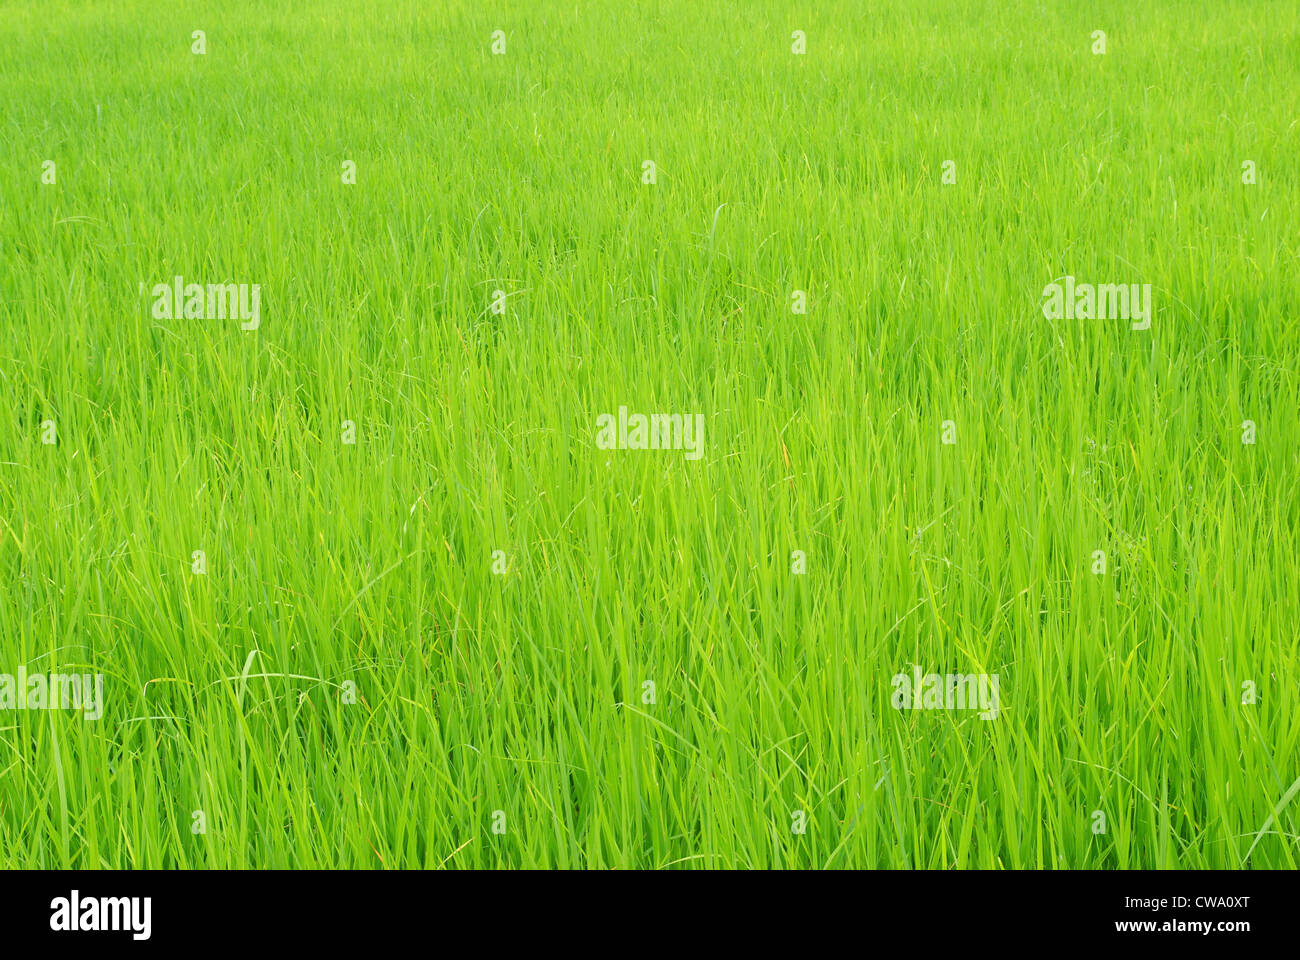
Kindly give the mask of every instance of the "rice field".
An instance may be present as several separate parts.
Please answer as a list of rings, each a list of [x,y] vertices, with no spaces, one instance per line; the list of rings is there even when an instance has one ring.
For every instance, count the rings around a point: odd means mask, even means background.
[[[17,868],[1133,869],[1297,868],[1300,830],[1300,2],[974,0],[438,3],[0,0],[0,867]]]

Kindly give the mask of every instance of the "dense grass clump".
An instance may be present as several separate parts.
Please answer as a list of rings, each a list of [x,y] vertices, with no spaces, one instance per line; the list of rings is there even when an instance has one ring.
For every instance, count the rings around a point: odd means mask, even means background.
[[[2,0],[0,31],[0,673],[103,673],[103,717],[69,709],[0,711],[0,862],[9,867],[1296,867],[1300,857],[1300,468],[1300,3],[1232,2],[822,2],[279,3]],[[1150,284],[1152,321],[1045,318],[1043,287],[1067,275],[1090,284]],[[618,409],[703,416],[703,453],[603,448],[595,424]],[[893,677],[920,673],[997,675],[999,710],[895,710]],[[154,285],[258,284],[261,322],[159,315]]]

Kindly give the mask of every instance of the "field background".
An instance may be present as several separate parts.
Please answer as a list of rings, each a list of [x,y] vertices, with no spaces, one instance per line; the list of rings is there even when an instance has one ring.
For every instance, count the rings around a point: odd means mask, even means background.
[[[103,672],[108,708],[98,723],[69,712],[0,712],[0,864],[7,867],[1297,867],[1300,775],[1300,490],[1300,2],[576,2],[0,3],[0,670]],[[1146,332],[1120,321],[1043,319],[1041,288],[1066,273],[1091,283],[1152,283],[1155,318]],[[705,456],[596,449],[594,420],[618,409],[705,414]],[[152,319],[146,288],[180,274],[190,281],[262,284],[262,322]],[[1000,716],[893,710],[890,676],[922,670],[1000,675]],[[504,316],[487,310],[496,288],[510,294]],[[807,574],[791,575],[791,551],[807,551]],[[808,291],[808,314],[790,312],[794,289]]]

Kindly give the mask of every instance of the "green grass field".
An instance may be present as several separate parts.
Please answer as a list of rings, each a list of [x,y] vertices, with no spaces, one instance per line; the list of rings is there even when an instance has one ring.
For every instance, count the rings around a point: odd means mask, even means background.
[[[102,711],[0,709],[0,865],[8,867],[1297,868],[1300,851],[1300,2],[982,1],[753,2],[313,3],[0,0],[0,674],[102,673]],[[1091,284],[1151,284],[1152,320],[1046,318],[1043,288],[1067,275]],[[617,411],[703,415],[702,455],[598,445],[597,418]],[[892,677],[920,673],[997,675],[997,713],[894,708]],[[154,285],[258,284],[258,328],[227,316],[159,317]]]

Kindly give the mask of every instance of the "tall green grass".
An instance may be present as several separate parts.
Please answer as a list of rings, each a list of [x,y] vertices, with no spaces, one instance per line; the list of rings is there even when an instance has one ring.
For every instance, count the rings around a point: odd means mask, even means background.
[[[0,862],[9,867],[1048,867],[1297,867],[1300,775],[1300,584],[1299,3],[963,1],[392,3],[2,1],[0,31],[0,670],[103,672],[108,703],[99,722],[65,711],[0,711]],[[1152,283],[1156,315],[1148,332],[1119,321],[1043,319],[1041,288],[1066,273],[1093,283]],[[705,455],[596,449],[594,418],[618,409],[705,414]],[[911,668],[1000,675],[1000,715],[892,709],[890,678]],[[179,274],[194,282],[260,283],[262,323],[153,319],[148,288]],[[791,291],[807,291],[808,314],[791,313]]]

